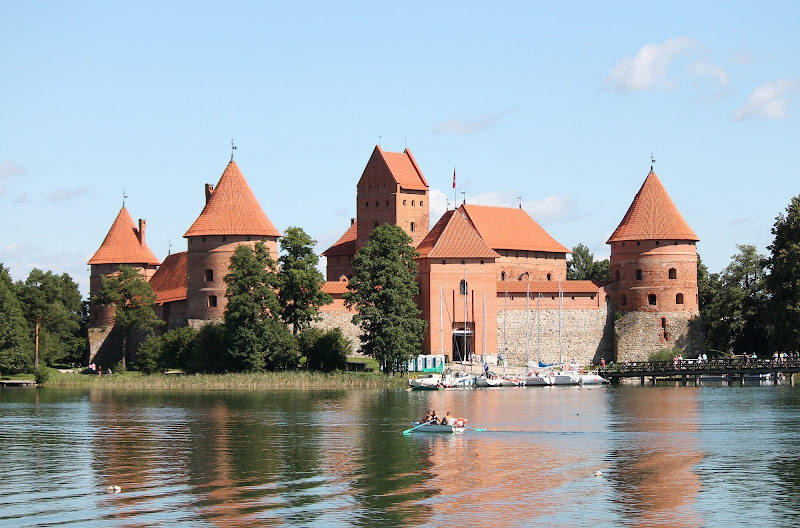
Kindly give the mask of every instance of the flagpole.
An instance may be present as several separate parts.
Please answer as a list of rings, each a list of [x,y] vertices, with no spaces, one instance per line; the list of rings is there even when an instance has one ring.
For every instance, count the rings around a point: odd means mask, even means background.
[[[456,169],[454,165],[453,180],[454,200],[454,210],[457,209],[457,200],[456,179]]]

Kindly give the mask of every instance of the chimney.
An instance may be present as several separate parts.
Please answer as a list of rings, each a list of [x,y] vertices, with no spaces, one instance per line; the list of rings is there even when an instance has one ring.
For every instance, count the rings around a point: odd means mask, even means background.
[[[140,245],[144,246],[145,244],[145,238],[146,220],[142,219],[139,219],[139,228],[137,233],[137,237],[139,241]]]
[[[212,184],[205,184],[205,194],[206,202],[207,204],[210,199],[210,198],[213,193],[214,189],[214,185]]]

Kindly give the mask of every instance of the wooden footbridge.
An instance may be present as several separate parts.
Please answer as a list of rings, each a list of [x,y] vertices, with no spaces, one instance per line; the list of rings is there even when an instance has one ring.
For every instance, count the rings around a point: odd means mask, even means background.
[[[706,361],[695,359],[688,359],[682,360],[625,362],[604,367],[598,369],[598,373],[613,384],[619,383],[622,378],[640,378],[642,385],[648,377],[654,383],[657,379],[672,380],[678,380],[684,383],[690,380],[695,381],[711,376],[726,376],[728,381],[756,378],[761,375],[769,375],[770,379],[777,379],[781,374],[792,384],[792,375],[800,372],[800,357],[790,357],[778,359],[757,359],[740,357],[725,359],[710,359]]]

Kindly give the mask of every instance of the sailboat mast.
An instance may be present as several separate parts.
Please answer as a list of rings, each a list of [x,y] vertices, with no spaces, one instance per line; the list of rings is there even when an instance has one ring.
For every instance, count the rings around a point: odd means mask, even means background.
[[[525,361],[525,365],[528,369],[529,355],[530,328],[529,323],[530,315],[529,306],[530,286],[529,281],[526,288],[526,338]]]
[[[483,306],[482,337],[482,354],[485,358],[486,350],[486,326],[485,322],[486,312],[486,307],[485,303],[486,299],[486,293],[484,290],[483,295]]]
[[[443,287],[444,286],[440,285],[440,345],[441,353],[444,354],[443,335]]]
[[[563,362],[562,339],[562,330],[563,316],[562,312],[563,308],[563,291],[561,285],[561,278],[559,275],[559,339],[559,363],[562,364]]]
[[[541,300],[542,296],[541,292],[539,292],[537,298],[537,365],[541,361],[540,350],[541,332],[540,309]]]
[[[470,348],[468,344],[467,331],[468,326],[467,319],[467,300],[468,290],[467,279],[466,266],[464,269],[464,307],[464,353],[469,354]]]

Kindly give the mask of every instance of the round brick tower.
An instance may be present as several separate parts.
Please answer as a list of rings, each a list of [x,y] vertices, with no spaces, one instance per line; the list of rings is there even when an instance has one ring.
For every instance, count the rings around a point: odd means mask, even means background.
[[[222,318],[227,301],[225,277],[228,273],[231,258],[237,246],[244,244],[254,245],[261,240],[265,241],[272,257],[277,261],[278,255],[277,240],[281,235],[265,214],[236,163],[231,158],[216,187],[210,184],[205,185],[206,204],[200,215],[184,235],[188,240],[187,263],[187,317],[190,321]]]
[[[610,267],[612,283],[608,289],[610,297],[624,317],[617,321],[618,353],[628,359],[646,359],[648,354],[660,348],[679,348],[687,351],[686,356],[695,355],[703,348],[702,327],[699,318],[696,242],[700,240],[687,224],[652,168],[620,224],[606,243],[611,244]]]
[[[116,273],[121,265],[127,265],[137,269],[148,281],[154,274],[160,262],[146,244],[145,239],[146,222],[141,218],[137,227],[126,208],[124,203],[100,247],[88,262],[91,268],[90,280],[90,327],[102,327],[111,325],[114,317],[114,306],[104,306],[91,302],[100,291],[102,277]]]

